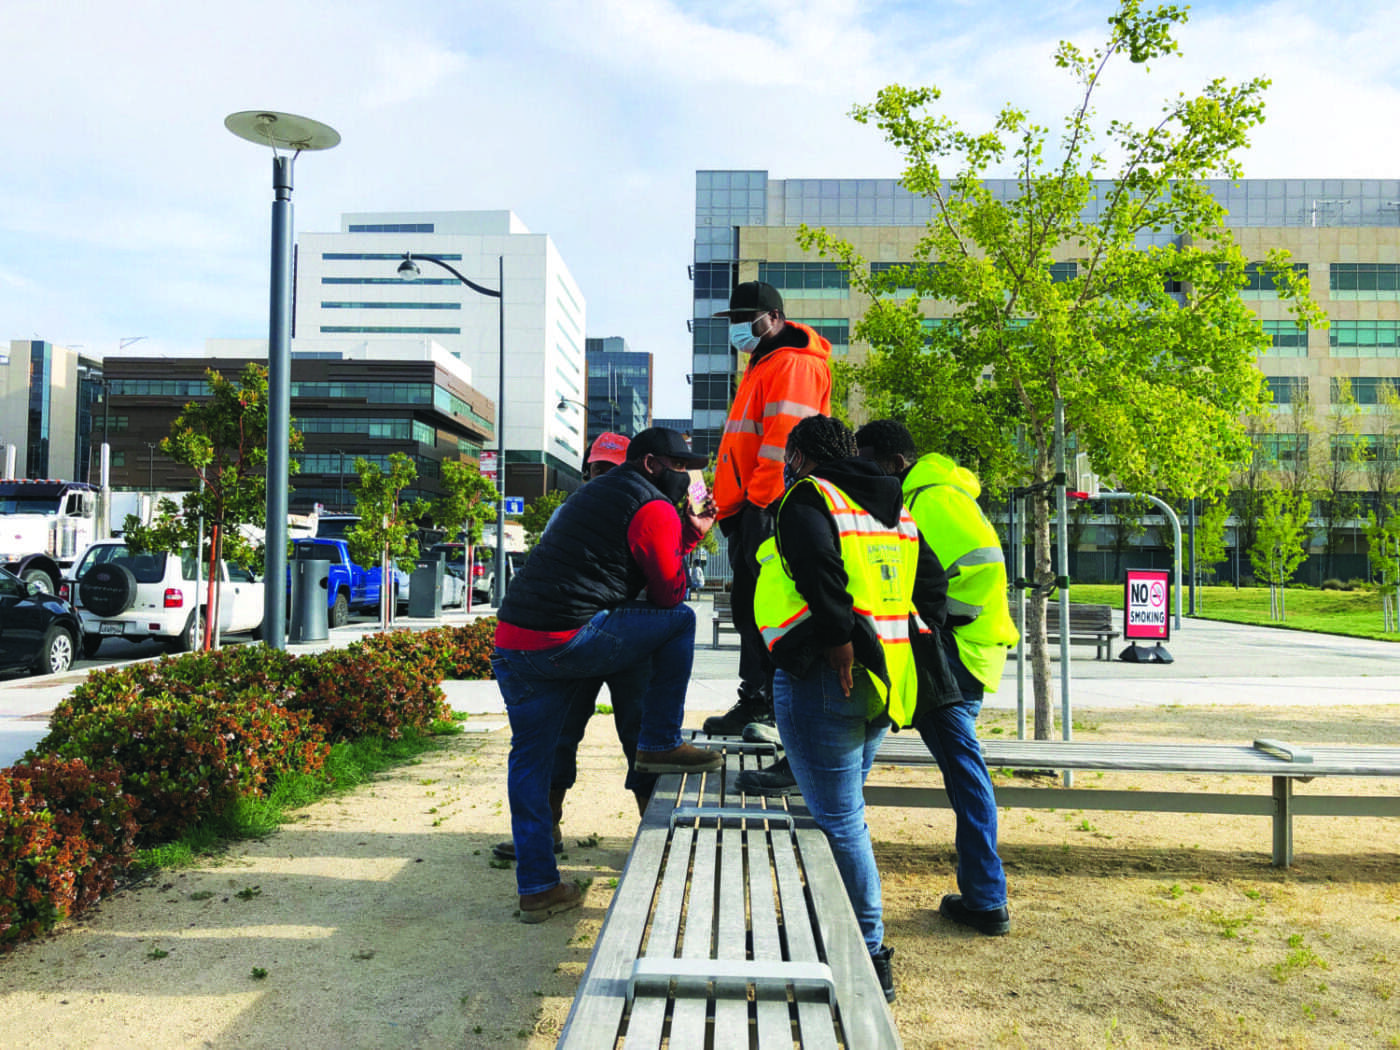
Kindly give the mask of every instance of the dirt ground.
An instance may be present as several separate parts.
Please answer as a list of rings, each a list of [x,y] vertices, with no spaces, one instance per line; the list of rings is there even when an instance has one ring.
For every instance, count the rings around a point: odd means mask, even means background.
[[[242,844],[197,869],[165,873],[122,892],[52,936],[0,958],[0,1047],[552,1048],[623,866],[637,819],[609,718],[597,717],[580,754],[580,779],[566,806],[564,876],[590,881],[583,908],[534,927],[514,920],[514,872],[490,865],[490,845],[507,834],[504,766],[508,733],[468,734],[352,794],[310,806],[275,836]],[[906,1047],[1400,1047],[1400,819],[1297,818],[1295,866],[1283,872],[1269,867],[1270,823],[1257,817],[1003,809],[1001,847],[1010,883],[1012,936],[982,939],[939,918],[938,897],[954,888],[950,812],[871,809],[899,995],[894,1010]],[[1165,708],[1095,711],[1076,727],[1076,738],[1245,741],[1266,736],[1298,743],[1395,743],[1400,737],[1399,705],[1382,707],[1298,709]],[[1076,786],[1266,790],[1258,778],[1080,774]],[[1395,792],[1395,782],[1329,782],[1326,791]],[[932,782],[936,771],[876,770],[881,780]],[[982,735],[1015,732],[1009,716],[987,712]]]

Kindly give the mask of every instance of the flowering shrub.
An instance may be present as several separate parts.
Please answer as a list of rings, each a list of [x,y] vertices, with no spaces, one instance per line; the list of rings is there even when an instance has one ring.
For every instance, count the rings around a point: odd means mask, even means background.
[[[320,771],[329,750],[327,742],[373,734],[397,738],[406,730],[424,731],[450,714],[439,683],[445,679],[490,679],[495,619],[483,619],[458,627],[374,635],[347,647],[299,657],[263,646],[244,646],[92,671],[53,712],[50,733],[22,763],[0,772],[0,951],[51,928],[57,921],[87,907],[112,888],[137,844],[164,841],[224,812],[238,797],[262,793],[283,773]]]
[[[250,689],[229,700],[164,690],[132,696],[125,693],[102,705],[60,703],[54,712],[51,732],[39,746],[50,754],[70,758],[84,758],[98,769],[118,771],[122,788],[136,799],[143,844],[174,838],[197,822],[220,814],[240,795],[261,793],[269,777],[284,770],[313,771],[322,766],[327,750],[322,729],[305,715],[287,710],[264,692]]]

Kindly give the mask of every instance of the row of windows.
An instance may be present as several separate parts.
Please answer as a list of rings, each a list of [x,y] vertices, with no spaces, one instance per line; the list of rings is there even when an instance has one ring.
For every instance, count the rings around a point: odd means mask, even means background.
[[[418,234],[425,233],[430,234],[434,232],[434,223],[380,223],[378,224],[349,224],[348,233],[413,233]]]
[[[1272,353],[1276,356],[1306,356],[1309,330],[1307,325],[1300,326],[1293,321],[1262,321],[1263,331],[1271,340]]]
[[[343,399],[359,400],[372,403],[385,403],[426,405],[429,401],[433,387],[426,383],[380,383],[364,381],[305,381],[291,383],[291,396],[296,397],[338,400]]]
[[[494,430],[493,424],[481,415],[467,402],[445,388],[434,386],[433,391],[433,404],[436,409],[447,414],[474,420],[487,430]]]
[[[1348,456],[1354,449],[1359,459],[1366,461],[1395,460],[1400,452],[1400,441],[1393,435],[1366,434],[1348,436],[1330,435],[1328,442],[1330,456]],[[1255,446],[1265,457],[1281,463],[1291,463],[1306,458],[1310,448],[1310,437],[1305,434],[1270,434],[1257,436]]]
[[[1252,293],[1259,293],[1266,294],[1275,293],[1276,289],[1273,278],[1264,263],[1250,262],[1245,265],[1245,282],[1241,289],[1241,294]],[[1292,268],[1295,273],[1302,277],[1308,277],[1308,263],[1293,263]]]
[[[693,268],[694,299],[728,299],[735,284],[737,267],[730,263],[697,263]]]
[[[324,309],[391,309],[414,310],[461,310],[461,302],[366,302],[322,301],[320,306]]]
[[[824,297],[813,293],[833,293],[839,297],[850,294],[846,270],[836,263],[781,263],[759,262],[759,280],[770,284],[784,292],[805,293],[805,297]]]
[[[300,466],[301,472],[311,474],[342,474],[348,476],[356,474],[355,461],[360,459],[367,460],[386,473],[390,470],[389,454],[365,453],[343,456],[336,453],[294,453],[293,458]],[[419,478],[437,478],[440,474],[439,461],[430,457],[412,456]]]
[[[1400,392],[1400,386],[1395,379],[1383,377],[1361,377],[1349,378],[1351,396],[1357,405],[1377,405],[1384,402],[1387,390],[1393,393]],[[1307,377],[1279,376],[1265,376],[1265,384],[1272,395],[1274,404],[1289,404],[1307,394]],[[1330,379],[1330,397],[1333,404],[1341,400],[1341,381],[1337,376]]]
[[[324,285],[389,285],[402,286],[406,283],[403,279],[396,276],[387,277],[322,277],[320,282]],[[419,277],[410,282],[415,285],[461,285],[456,278]]]
[[[318,330],[324,334],[437,334],[454,335],[461,334],[461,327],[437,326],[363,326],[341,325],[321,325]]]
[[[1363,291],[1400,291],[1400,265],[1376,263],[1331,263],[1329,269],[1329,287],[1332,292]]]
[[[417,420],[400,418],[351,417],[311,417],[292,419],[292,425],[304,434],[350,434],[372,438],[406,441],[411,440],[424,444],[435,445],[437,441],[437,432],[432,426]]]
[[[403,258],[403,252],[391,253],[383,253],[323,252],[321,258],[325,261],[386,261],[401,262]],[[432,253],[433,257],[446,261],[461,261],[461,254]]]
[[[110,381],[109,388],[112,396],[157,396],[206,397],[211,394],[210,386],[207,380],[125,380],[119,379]]]
[[[1329,329],[1329,345],[1334,348],[1379,348],[1400,349],[1400,322],[1392,321],[1333,321]],[[1375,356],[1359,354],[1356,356]]]

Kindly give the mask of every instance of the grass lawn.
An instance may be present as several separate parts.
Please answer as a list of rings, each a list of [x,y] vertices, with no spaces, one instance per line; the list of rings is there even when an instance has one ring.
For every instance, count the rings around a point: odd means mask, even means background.
[[[1380,591],[1342,591],[1288,588],[1285,595],[1286,620],[1282,624],[1271,622],[1269,614],[1269,592],[1267,587],[1237,588],[1226,586],[1211,586],[1198,589],[1197,604],[1199,618],[1245,623],[1400,642],[1400,634],[1383,631]],[[1123,588],[1121,584],[1086,585],[1071,586],[1071,601],[1098,604],[1109,604],[1120,610],[1123,604]],[[1183,593],[1183,613],[1188,607],[1188,596]]]

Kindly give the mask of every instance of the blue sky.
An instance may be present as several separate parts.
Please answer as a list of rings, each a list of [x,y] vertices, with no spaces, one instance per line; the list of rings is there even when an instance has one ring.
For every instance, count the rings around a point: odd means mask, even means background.
[[[333,231],[346,211],[510,208],[535,232],[550,233],[587,296],[589,335],[620,335],[657,356],[657,413],[687,414],[689,281],[696,168],[763,168],[773,177],[898,177],[901,158],[872,130],[849,120],[849,110],[889,82],[939,85],[946,112],[980,131],[1005,101],[1031,107],[1043,123],[1057,124],[1076,94],[1048,57],[1061,37],[1091,48],[1101,40],[1111,0],[1027,3],[1010,0],[714,0],[534,0],[527,4],[407,0],[184,2],[54,0],[8,6],[0,25],[6,60],[6,160],[0,167],[0,340],[42,338],[104,354],[135,335],[150,349],[199,350],[206,338],[267,335],[270,155],[228,134],[221,121],[234,110],[269,108],[312,116],[340,130],[342,146],[297,162],[296,230]],[[1114,71],[1099,114],[1152,119],[1164,99],[1220,77],[1269,76],[1268,119],[1243,160],[1251,177],[1397,177],[1400,73],[1393,57],[1394,5],[1380,1],[1210,0],[1195,5],[1180,38],[1184,57],[1158,62],[1149,77],[1124,65]]]

